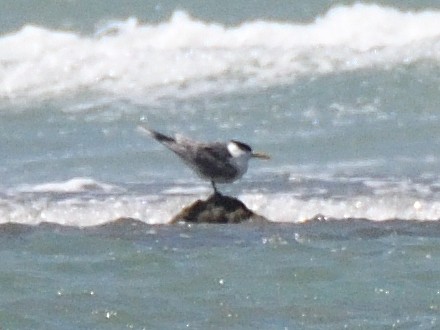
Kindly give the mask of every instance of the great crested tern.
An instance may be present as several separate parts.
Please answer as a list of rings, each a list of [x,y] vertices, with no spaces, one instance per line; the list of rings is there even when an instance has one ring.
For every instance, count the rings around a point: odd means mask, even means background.
[[[179,156],[182,161],[191,168],[202,178],[211,182],[215,194],[219,193],[215,183],[231,183],[241,178],[246,172],[248,168],[248,162],[251,158],[268,159],[271,157],[263,153],[253,152],[251,147],[245,143],[234,140],[225,143],[217,142],[210,143],[195,141],[178,134],[173,137],[168,136],[143,126],[138,126],[138,131],[151,137],[165,146]]]

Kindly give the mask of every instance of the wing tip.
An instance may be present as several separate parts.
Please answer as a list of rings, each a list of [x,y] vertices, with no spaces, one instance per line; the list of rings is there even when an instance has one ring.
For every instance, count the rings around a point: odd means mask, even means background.
[[[140,125],[138,125],[136,130],[141,134],[144,135],[149,136],[160,142],[164,143],[169,142],[175,142],[175,140],[171,137],[167,136],[163,134],[153,130],[147,127]]]
[[[144,126],[140,125],[139,125],[136,127],[136,131],[141,134],[143,135],[152,136],[153,136],[153,131],[150,129]]]

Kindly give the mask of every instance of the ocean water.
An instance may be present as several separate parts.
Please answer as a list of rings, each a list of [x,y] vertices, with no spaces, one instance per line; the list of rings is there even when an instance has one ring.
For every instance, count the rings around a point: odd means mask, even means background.
[[[166,1],[0,1],[0,277],[0,329],[153,329],[259,328],[270,329],[435,329],[439,327],[440,189],[440,5],[435,1],[291,1],[268,3],[264,1]],[[241,181],[218,187],[223,193],[238,197],[251,209],[272,221],[267,226],[168,225],[169,220],[184,206],[211,193],[210,184],[202,181],[161,145],[137,133],[136,126],[142,123],[167,134],[180,133],[199,140],[222,141],[235,138],[271,155],[271,161],[253,161]]]

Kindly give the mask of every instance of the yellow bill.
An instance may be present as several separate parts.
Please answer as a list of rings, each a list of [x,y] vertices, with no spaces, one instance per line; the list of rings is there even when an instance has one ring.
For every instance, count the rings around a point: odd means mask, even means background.
[[[261,159],[266,160],[270,159],[270,156],[265,153],[261,152],[253,152],[252,155],[253,158],[257,158]]]

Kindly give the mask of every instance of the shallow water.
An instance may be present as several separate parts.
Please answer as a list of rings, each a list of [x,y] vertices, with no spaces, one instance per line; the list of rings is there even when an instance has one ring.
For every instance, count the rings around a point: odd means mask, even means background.
[[[46,224],[37,227],[1,225],[2,288],[1,315],[3,328],[182,328],[264,328],[275,329],[408,328],[435,329],[438,325],[438,311],[440,304],[440,290],[438,283],[440,249],[439,240],[440,229],[437,222],[392,221],[383,223],[350,219],[345,221],[312,221],[302,224],[269,225],[263,226],[241,225],[234,226],[208,225],[149,226],[139,222],[121,221],[87,229],[68,228]]]
[[[18,1],[0,0],[0,159],[0,329],[154,328],[379,329],[437,329],[440,292],[438,280],[440,198],[439,114],[440,8],[436,1],[349,1],[279,2],[268,8],[267,2],[210,2],[98,1],[40,2],[38,6]],[[162,146],[136,133],[139,123],[168,134],[179,133],[205,141],[241,140],[273,156],[269,162],[252,162],[247,173],[238,183],[218,186],[223,193],[240,198],[251,209],[273,221],[267,226],[166,225],[182,207],[211,193],[209,183],[203,182]]]

